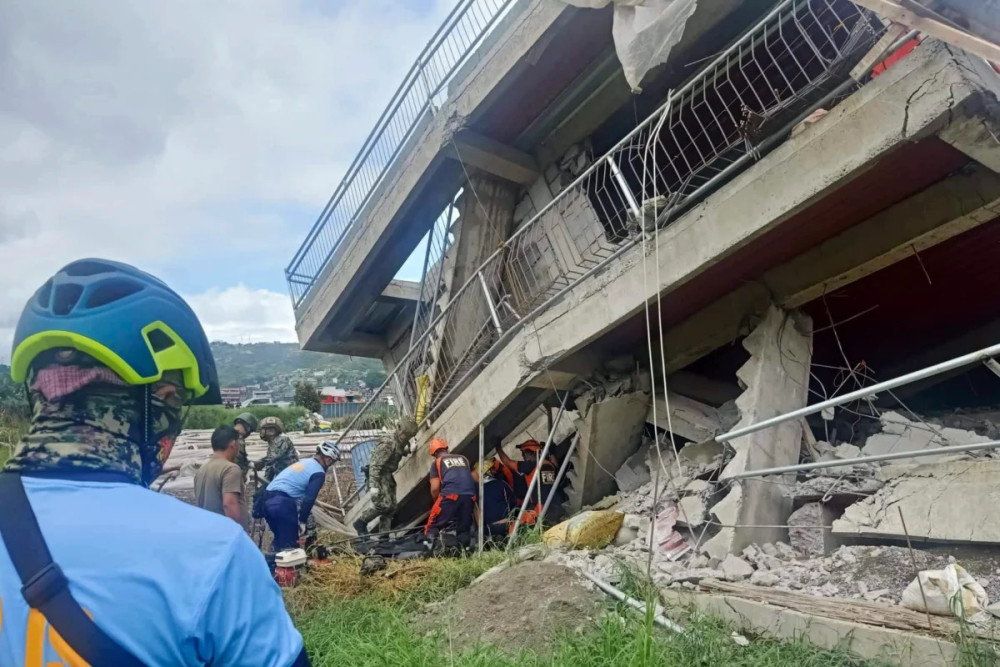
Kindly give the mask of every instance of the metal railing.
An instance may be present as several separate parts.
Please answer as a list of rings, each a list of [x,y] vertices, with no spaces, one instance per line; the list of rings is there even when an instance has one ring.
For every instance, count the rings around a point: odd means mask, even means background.
[[[639,242],[645,232],[672,219],[781,140],[812,109],[849,93],[856,84],[846,74],[881,34],[884,26],[870,13],[847,0],[784,0],[752,29],[685,85],[669,95],[665,104],[596,161],[503,243],[457,291],[414,343],[387,381],[414,384],[419,377],[424,387],[422,422],[440,413],[454,397],[521,327],[576,286]],[[429,368],[423,350],[433,334],[432,361]]]
[[[447,87],[454,75],[515,0],[460,0],[417,58],[381,115],[339,184],[286,269],[285,273],[294,307],[298,308],[351,230],[390,168],[405,150],[406,144],[433,115],[447,94]]]

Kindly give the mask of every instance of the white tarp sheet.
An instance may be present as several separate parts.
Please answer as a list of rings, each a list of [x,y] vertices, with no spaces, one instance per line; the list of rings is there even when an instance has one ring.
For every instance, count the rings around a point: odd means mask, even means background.
[[[681,40],[686,23],[696,10],[697,0],[562,0],[567,4],[578,7],[600,9],[614,2],[613,35],[616,51],[627,81],[634,92],[641,92],[640,82],[651,69],[666,62],[674,46]]]

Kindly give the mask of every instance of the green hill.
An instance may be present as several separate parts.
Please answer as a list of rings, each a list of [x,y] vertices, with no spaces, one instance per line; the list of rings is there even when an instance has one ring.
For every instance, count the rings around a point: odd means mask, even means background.
[[[312,381],[316,385],[330,384],[345,388],[376,387],[384,381],[386,377],[380,360],[304,351],[293,343],[268,343],[236,344],[214,341],[211,345],[216,361],[222,386],[243,386],[255,384],[270,384],[299,379]]]

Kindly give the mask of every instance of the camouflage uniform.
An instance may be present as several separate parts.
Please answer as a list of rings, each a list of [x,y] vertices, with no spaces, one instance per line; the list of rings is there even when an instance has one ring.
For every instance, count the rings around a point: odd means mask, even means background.
[[[299,460],[298,454],[290,438],[283,434],[279,434],[268,442],[268,448],[266,456],[258,462],[263,469],[268,480],[272,480],[283,470]]]
[[[23,473],[72,469],[122,473],[136,483],[149,484],[161,473],[163,461],[162,450],[157,440],[147,441],[143,430],[145,399],[142,391],[132,387],[95,382],[64,396],[49,400],[37,389],[30,390],[30,401],[33,413],[31,428],[4,467],[5,471]],[[180,411],[167,405],[154,395],[150,399],[153,433],[164,433],[178,423]],[[66,365],[81,366],[98,366],[87,355],[75,354]],[[29,374],[28,385],[34,387],[35,371]]]
[[[233,462],[240,468],[243,478],[245,481],[251,466],[247,452],[245,439],[242,437],[238,439],[238,447],[236,455]]]
[[[358,519],[366,524],[377,517],[380,519],[380,532],[390,531],[392,519],[396,510],[396,486],[394,475],[401,460],[407,452],[409,441],[416,431],[416,425],[409,419],[398,424],[394,432],[380,435],[370,457],[366,472],[366,485],[379,489],[377,493],[371,495],[372,505]]]

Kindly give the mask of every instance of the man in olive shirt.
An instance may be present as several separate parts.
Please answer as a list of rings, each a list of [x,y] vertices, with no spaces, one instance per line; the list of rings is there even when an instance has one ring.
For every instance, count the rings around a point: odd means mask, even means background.
[[[197,503],[199,507],[231,518],[247,530],[248,521],[242,500],[244,492],[242,474],[239,467],[233,462],[239,450],[239,435],[231,426],[221,426],[213,432],[211,440],[213,452],[212,457],[200,467],[195,477],[194,484]]]

